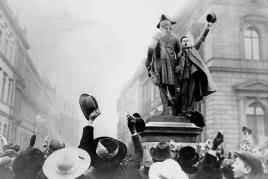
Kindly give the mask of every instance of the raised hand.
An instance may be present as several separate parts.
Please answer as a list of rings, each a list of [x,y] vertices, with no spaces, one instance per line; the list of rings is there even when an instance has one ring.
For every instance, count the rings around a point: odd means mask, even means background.
[[[99,109],[97,109],[93,111],[89,116],[89,120],[91,120],[93,122],[101,113]]]
[[[131,114],[126,113],[125,115],[127,119],[128,122],[127,122],[129,130],[130,130],[131,134],[133,134],[137,133],[136,128],[136,118],[135,117],[130,115]]]

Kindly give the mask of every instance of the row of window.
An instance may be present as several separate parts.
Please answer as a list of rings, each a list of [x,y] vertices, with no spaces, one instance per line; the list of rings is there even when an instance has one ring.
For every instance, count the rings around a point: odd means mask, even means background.
[[[0,84],[1,90],[0,88],[1,95],[0,93],[1,97],[1,100],[8,104],[9,105],[13,104],[12,103],[13,93],[13,79],[7,76],[9,75],[5,72],[6,71],[1,70],[1,66],[0,68],[0,82],[1,86]]]
[[[31,120],[31,121],[35,120],[36,116],[36,113],[33,107],[29,104],[25,102],[22,102],[21,106],[21,110],[20,113],[21,117],[25,118],[23,119]]]

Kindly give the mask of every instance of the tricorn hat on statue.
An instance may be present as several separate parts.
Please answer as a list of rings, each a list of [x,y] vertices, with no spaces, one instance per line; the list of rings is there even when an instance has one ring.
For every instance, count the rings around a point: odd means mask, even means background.
[[[89,116],[94,110],[98,109],[98,105],[97,101],[93,96],[86,94],[82,94],[79,99],[79,103],[82,111],[87,120],[88,120]]]
[[[145,123],[143,119],[141,117],[139,113],[134,113],[132,116],[136,118],[136,129],[138,133],[141,132],[143,132],[145,129]]]
[[[160,18],[160,22],[157,24],[157,28],[160,28],[160,23],[165,20],[167,20],[171,22],[171,25],[173,25],[177,23],[171,18],[163,14],[162,14]]]

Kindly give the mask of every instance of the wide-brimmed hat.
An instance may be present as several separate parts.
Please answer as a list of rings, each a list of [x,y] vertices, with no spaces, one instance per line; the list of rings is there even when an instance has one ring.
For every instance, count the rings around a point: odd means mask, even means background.
[[[79,103],[82,111],[86,119],[88,120],[89,116],[94,110],[98,109],[98,105],[97,101],[93,96],[86,94],[82,94],[79,99]]]
[[[100,137],[93,140],[92,147],[93,151],[91,155],[91,159],[92,159],[91,165],[96,168],[101,168],[104,166],[103,165],[112,167],[117,166],[118,166],[120,162],[124,159],[127,154],[127,148],[125,144],[113,138],[107,137]]]
[[[256,175],[262,175],[264,171],[261,160],[252,154],[252,153],[244,151],[240,151],[238,152],[234,152],[234,156],[238,157],[245,163],[251,167],[251,174]]]
[[[155,148],[153,146],[150,150],[150,154],[152,158],[152,159],[155,163],[156,161],[161,162],[167,159],[171,158],[171,150],[168,142],[164,141],[160,141]]]
[[[170,179],[188,179],[188,177],[185,172],[183,172],[180,166],[175,160],[171,159],[168,159],[162,162],[156,162],[152,164],[149,170],[149,179],[163,179],[161,178]]]
[[[157,24],[157,28],[160,28],[160,23],[165,20],[167,20],[171,22],[171,25],[173,25],[177,23],[171,18],[163,14],[162,14],[160,18],[160,22]]]
[[[203,116],[200,112],[196,111],[190,111],[190,122],[195,124],[197,126],[201,128],[203,128],[205,125],[204,117]]]
[[[141,132],[143,132],[145,129],[145,123],[143,119],[141,117],[139,113],[135,113],[131,116],[134,116],[136,119],[136,129],[138,133]]]
[[[78,148],[70,147],[66,148],[64,148],[54,152],[50,155],[48,157],[45,161],[43,167],[43,171],[46,176],[46,177],[50,178],[65,179],[72,179],[76,178],[80,176],[88,169],[90,165],[91,159],[88,153],[82,149]]]

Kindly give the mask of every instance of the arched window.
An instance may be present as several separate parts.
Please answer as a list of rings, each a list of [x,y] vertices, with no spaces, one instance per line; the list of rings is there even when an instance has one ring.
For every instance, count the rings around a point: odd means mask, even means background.
[[[251,27],[250,27],[246,29],[244,33],[245,45],[245,58],[249,60],[259,60],[260,58],[260,39],[259,34],[255,28]]]
[[[248,127],[252,129],[252,133],[253,139],[255,144],[259,144],[260,141],[261,143],[260,139],[266,136],[266,127],[265,114],[264,110],[261,105],[257,102],[253,102],[255,103],[251,103],[247,108],[247,121]]]

